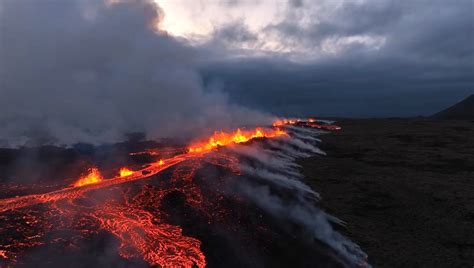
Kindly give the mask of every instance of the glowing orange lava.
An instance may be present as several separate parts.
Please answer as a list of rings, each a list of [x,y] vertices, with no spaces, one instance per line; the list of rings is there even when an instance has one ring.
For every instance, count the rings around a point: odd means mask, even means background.
[[[315,119],[314,118],[310,118],[308,119],[279,119],[274,121],[272,125],[275,127],[280,127],[289,125],[293,126],[308,127],[318,129],[328,130],[332,131],[339,130],[342,128],[336,125],[320,123]]]
[[[277,119],[279,120],[275,120],[272,125],[275,127],[278,127],[286,125],[295,125],[297,123],[303,121],[300,119]]]
[[[257,128],[252,131],[247,131],[239,129],[232,133],[227,133],[222,131],[216,132],[211,136],[207,142],[202,142],[191,145],[188,149],[188,153],[196,153],[207,152],[212,150],[220,146],[225,146],[234,143],[243,143],[256,138],[271,138],[279,136],[286,135],[286,132],[278,128],[274,129],[269,129]]]
[[[121,256],[128,259],[141,257],[151,265],[158,265],[161,267],[205,267],[206,263],[205,257],[200,248],[201,242],[197,239],[190,237],[184,236],[180,227],[163,223],[155,223],[158,219],[151,213],[140,208],[128,207],[117,204],[110,204],[106,206],[101,206],[92,214],[100,223],[102,229],[107,230],[120,239],[120,245],[119,252]]]
[[[66,229],[80,230],[81,236],[93,235],[104,229],[119,239],[119,254],[126,259],[141,258],[151,265],[158,265],[162,267],[205,267],[206,259],[201,249],[201,242],[196,238],[184,235],[181,227],[167,223],[165,214],[161,212],[161,201],[167,192],[178,191],[186,197],[186,202],[210,215],[209,219],[223,220],[224,211],[216,209],[215,198],[207,198],[193,179],[196,173],[205,162],[226,168],[235,173],[239,174],[239,159],[221,150],[217,150],[211,154],[207,153],[221,146],[247,142],[256,138],[274,138],[288,134],[278,127],[288,125],[300,125],[308,127],[319,127],[315,121],[285,120],[274,121],[274,128],[256,128],[252,130],[238,129],[231,133],[217,131],[205,141],[192,144],[184,152],[183,147],[150,149],[130,155],[146,154],[154,157],[154,161],[134,170],[123,166],[115,176],[104,179],[97,167],[91,168],[73,184],[56,190],[46,192],[0,199],[0,221],[5,223],[2,231],[0,226],[0,236],[5,237],[6,243],[0,245],[0,268],[3,259],[12,264],[16,263],[18,258],[27,253],[28,249],[47,244],[44,238],[49,232]],[[118,191],[120,187],[112,187],[151,177],[174,166],[172,177],[155,188],[145,185],[140,193],[136,194],[131,190],[119,194],[97,195],[86,195],[93,191]],[[80,199],[88,200],[87,206],[81,205]],[[60,243],[62,237],[49,243]],[[23,234],[20,236],[10,236],[17,233]],[[135,189],[131,185],[129,189]]]
[[[135,172],[125,167],[122,167],[119,171],[119,175],[120,177],[124,177],[132,175]]]
[[[98,168],[94,167],[88,170],[88,175],[87,173],[84,177],[83,175],[78,181],[77,180],[74,184],[75,187],[79,187],[91,184],[99,183],[99,182],[103,181],[103,178]]]

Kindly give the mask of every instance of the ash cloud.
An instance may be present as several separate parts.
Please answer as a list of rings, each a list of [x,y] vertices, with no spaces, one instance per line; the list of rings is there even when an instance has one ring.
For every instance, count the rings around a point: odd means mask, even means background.
[[[164,14],[154,2],[145,0],[116,1],[84,0],[61,1],[5,0],[0,3],[0,147],[45,143],[68,144],[79,142],[100,143],[122,140],[124,134],[139,131],[147,133],[148,138],[192,135],[207,129],[232,127],[236,123],[252,124],[268,120],[266,115],[231,104],[225,94],[213,89],[204,88],[200,75],[197,71],[196,54],[192,48],[156,28]]]

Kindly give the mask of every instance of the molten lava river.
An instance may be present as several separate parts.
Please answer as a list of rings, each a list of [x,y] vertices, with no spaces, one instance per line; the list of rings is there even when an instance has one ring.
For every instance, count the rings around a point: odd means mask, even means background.
[[[39,183],[15,183],[4,181],[0,186],[0,267],[7,267],[206,267],[315,267],[367,267],[366,256],[358,246],[334,230],[332,226],[344,224],[336,218],[325,213],[318,208],[319,195],[304,184],[296,159],[325,154],[317,148],[320,133],[339,130],[337,126],[311,119],[277,120],[272,126],[252,129],[239,129],[233,132],[216,132],[209,138],[193,142],[187,146],[173,146],[154,143],[150,147],[146,142],[139,151],[130,148],[118,158],[123,160],[120,165],[103,165],[104,160],[88,161],[76,178],[57,179]]]

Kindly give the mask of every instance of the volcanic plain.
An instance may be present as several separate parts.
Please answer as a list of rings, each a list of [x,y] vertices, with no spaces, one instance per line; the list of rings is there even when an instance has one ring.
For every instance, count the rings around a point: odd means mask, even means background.
[[[348,225],[340,231],[359,244],[369,256],[369,263],[377,267],[472,267],[474,263],[474,120],[437,120],[424,118],[402,119],[342,119],[336,121],[342,130],[321,136],[321,147],[328,156],[316,156],[300,160],[307,183],[322,196],[321,206],[331,214],[345,221]]]

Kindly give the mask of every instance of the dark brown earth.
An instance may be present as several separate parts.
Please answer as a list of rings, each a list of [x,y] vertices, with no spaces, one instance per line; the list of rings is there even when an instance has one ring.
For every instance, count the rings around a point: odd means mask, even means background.
[[[369,262],[376,267],[474,267],[474,121],[440,121],[418,118],[416,119],[380,119],[340,120],[341,131],[322,136],[322,148],[328,156],[304,159],[300,161],[309,184],[322,196],[321,204],[325,210],[347,222],[347,226],[342,232],[358,243],[369,256]]]

